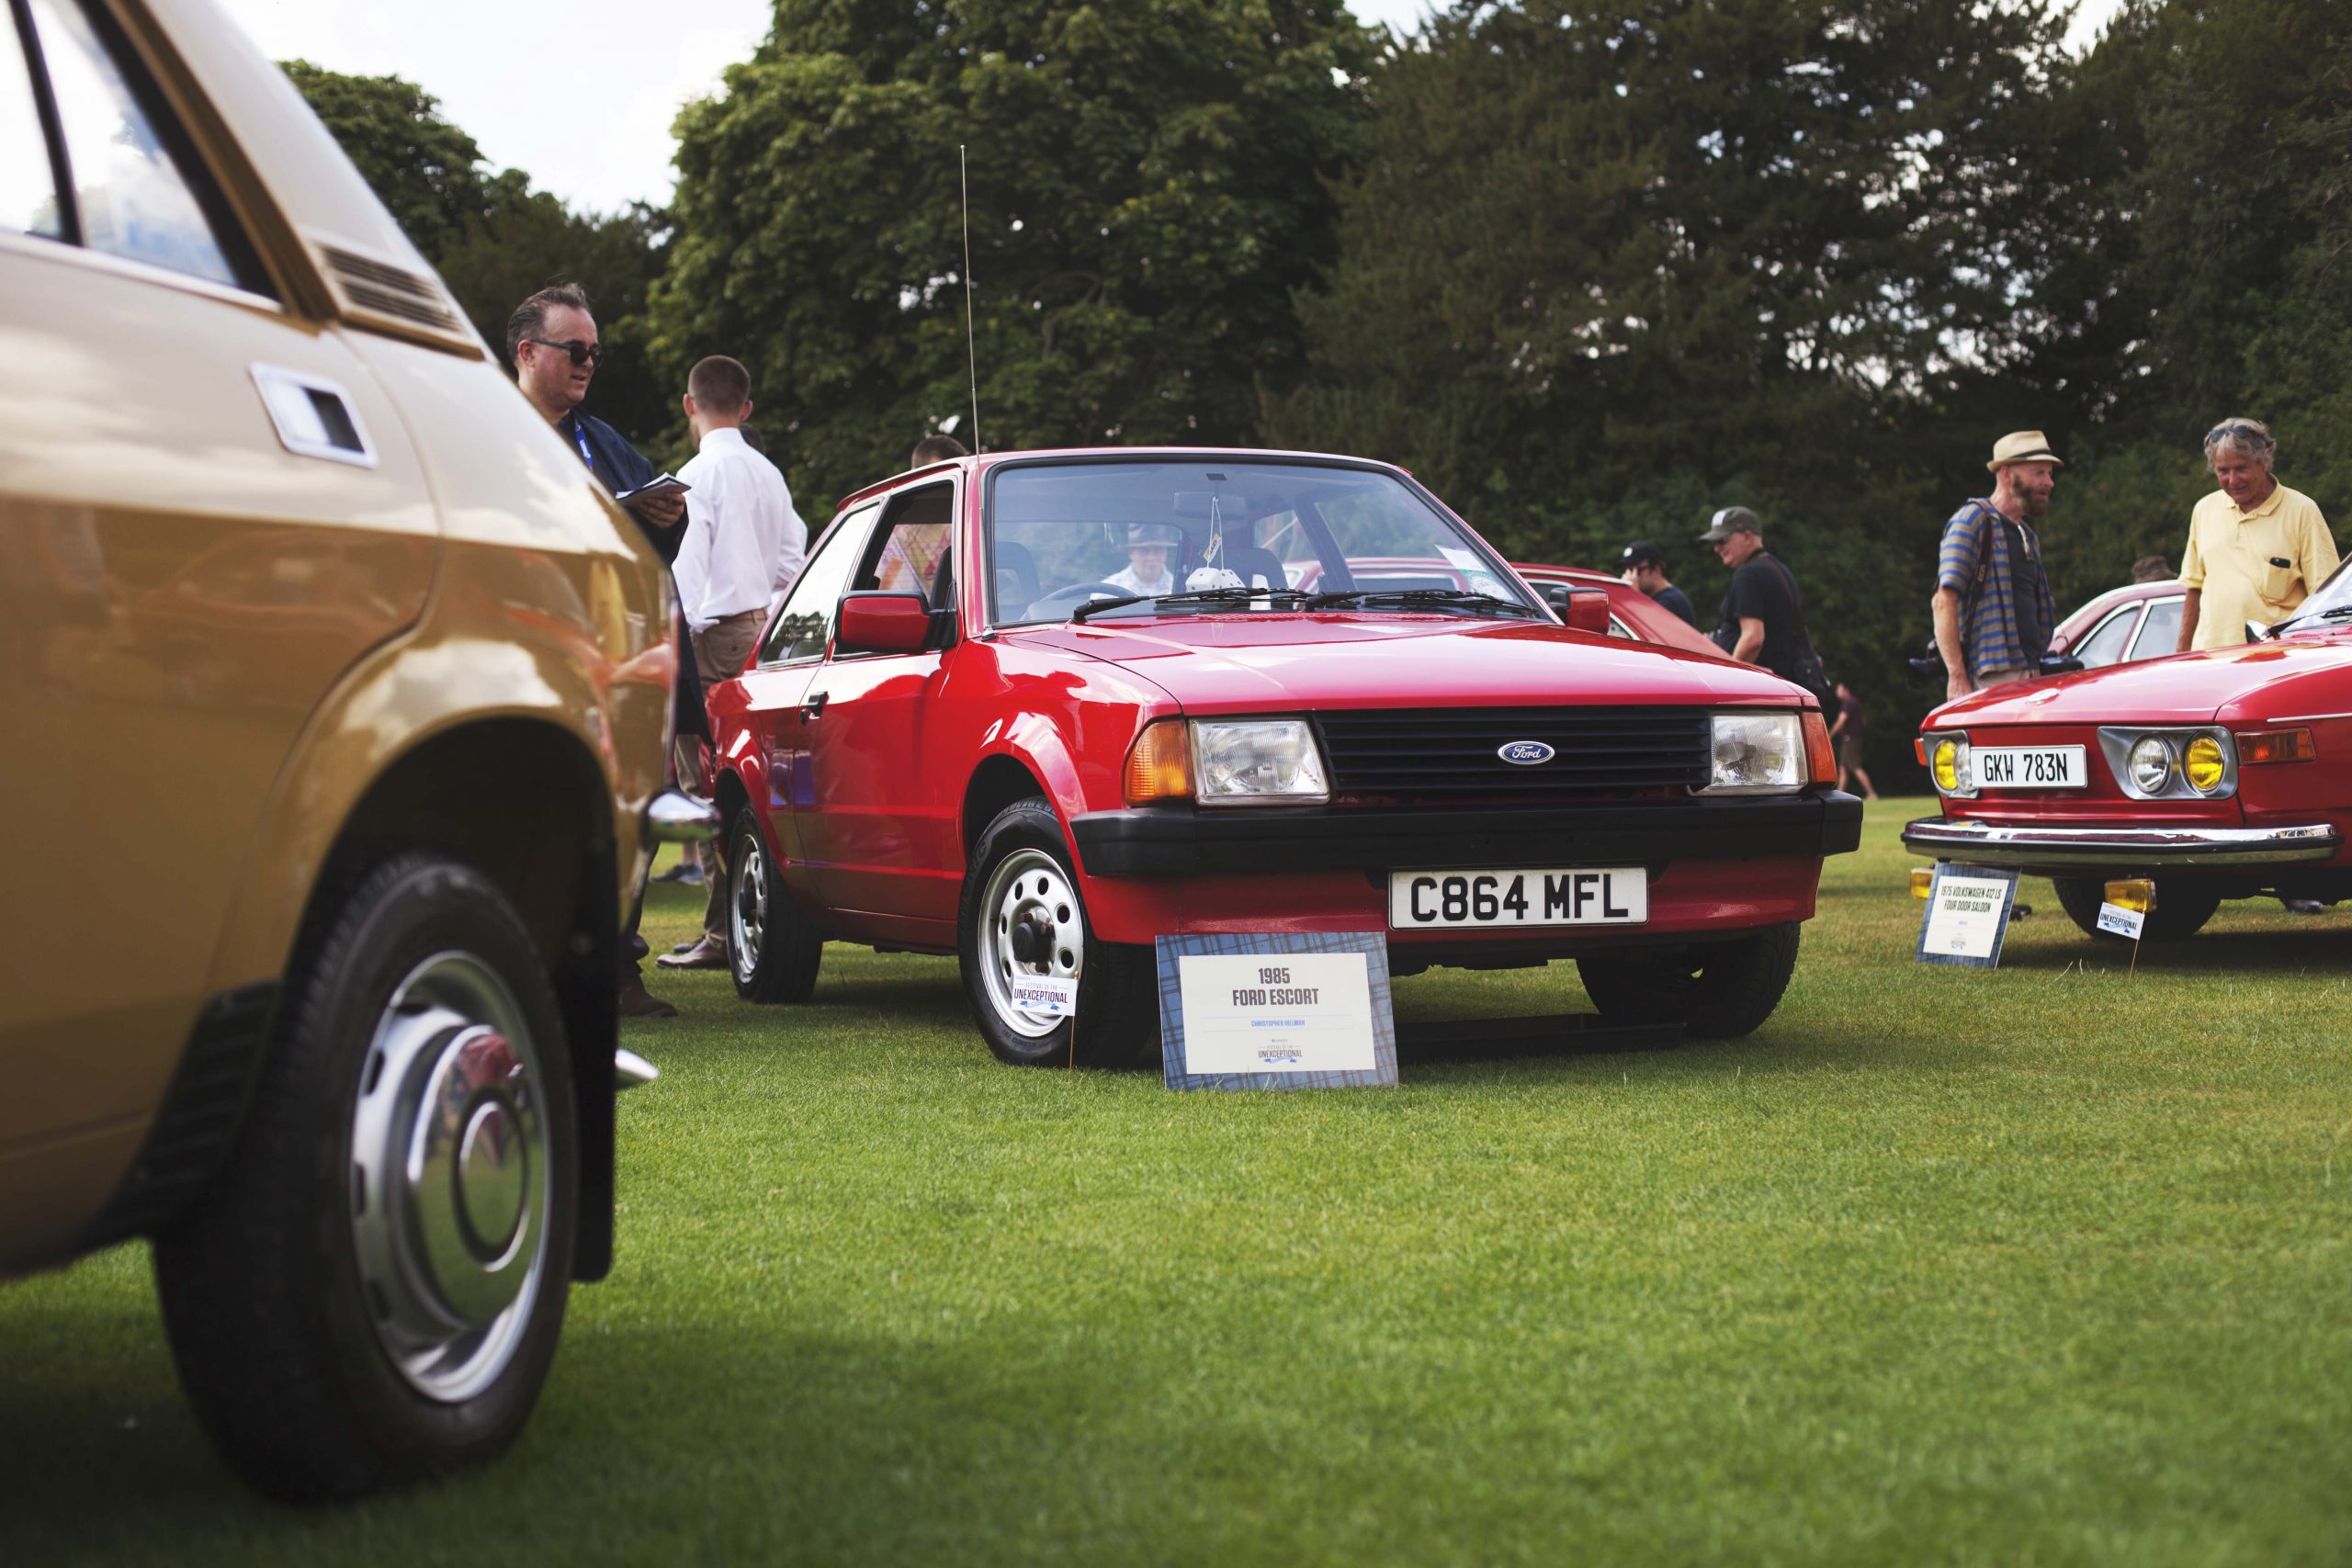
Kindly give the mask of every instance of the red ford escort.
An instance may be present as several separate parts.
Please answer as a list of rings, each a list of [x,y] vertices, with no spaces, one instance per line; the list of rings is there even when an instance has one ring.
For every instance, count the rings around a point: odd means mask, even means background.
[[[2205,924],[2223,899],[2266,894],[2333,902],[2352,895],[2352,784],[2343,762],[2352,752],[2352,575],[2341,570],[2258,643],[2128,663],[1974,694],[1928,715],[1918,744],[1942,800],[1942,816],[1912,822],[1903,835],[1908,848],[1946,861],[2008,867],[2052,877],[2069,917],[2094,935],[2106,880],[2154,877],[2158,896],[2144,928],[2148,937],[2188,937]]]
[[[1723,1037],[1751,1032],[1774,1010],[1791,975],[1825,856],[1857,847],[1860,803],[1838,792],[1823,718],[1802,690],[1751,666],[1609,637],[1603,589],[1556,588],[1559,614],[1449,509],[1399,468],[1360,459],[1262,452],[1125,449],[987,455],[904,475],[843,502],[741,677],[713,689],[719,803],[729,825],[731,959],[738,991],[761,1002],[806,1000],[828,939],[956,956],[982,1033],[1006,1062],[1131,1061],[1157,1045],[1155,936],[1233,931],[1384,931],[1393,971],[1533,966],[1573,957],[1600,1013]],[[1034,1015],[1013,1003],[1022,975],[1076,978],[1075,1019]],[[1444,563],[1421,581],[1398,559]]]

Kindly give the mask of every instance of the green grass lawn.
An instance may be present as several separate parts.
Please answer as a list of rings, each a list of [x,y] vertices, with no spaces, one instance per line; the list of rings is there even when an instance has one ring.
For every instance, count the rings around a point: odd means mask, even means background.
[[[2136,972],[2076,931],[2040,882],[1996,972],[1918,966],[1898,827],[1922,802],[1873,806],[1862,852],[1832,862],[1794,984],[1777,1015],[1749,1041],[1612,1055],[1405,1057],[1396,1090],[1172,1095],[1153,1076],[1021,1071],[996,1065],[971,1027],[952,963],[833,948],[812,1006],[752,1010],[716,974],[659,982],[686,1016],[628,1031],[664,1077],[622,1102],[620,1262],[609,1281],[574,1293],[564,1347],[534,1422],[506,1461],[459,1483],[338,1510],[288,1511],[250,1499],[207,1451],[175,1388],[141,1246],[0,1291],[0,1562],[2343,1562],[2352,1557],[2352,905],[2318,919],[2236,903],[2188,944],[2148,949]],[[1525,974],[1436,973],[1397,983],[1399,1017],[1421,1020],[1581,1009],[1572,965]],[[661,888],[647,922],[657,943],[687,934],[700,895]]]

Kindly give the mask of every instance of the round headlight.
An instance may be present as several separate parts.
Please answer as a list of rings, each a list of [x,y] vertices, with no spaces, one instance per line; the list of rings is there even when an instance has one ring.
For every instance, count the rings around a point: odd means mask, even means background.
[[[1931,769],[1937,787],[1946,794],[1957,792],[1959,786],[1957,768],[1958,750],[1956,742],[1949,738],[1936,742],[1931,758]]]
[[[2127,767],[2133,784],[2144,795],[2160,795],[2170,783],[2175,766],[2174,751],[2169,741],[2161,737],[2150,736],[2141,739],[2132,749],[2127,759]]]
[[[2183,772],[2191,786],[2200,794],[2211,794],[2221,785],[2226,772],[2226,760],[2222,748],[2214,738],[2200,735],[2189,742],[2183,760]]]

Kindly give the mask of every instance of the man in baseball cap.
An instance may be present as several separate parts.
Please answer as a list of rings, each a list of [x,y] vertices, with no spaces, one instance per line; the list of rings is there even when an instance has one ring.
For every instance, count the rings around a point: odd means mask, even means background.
[[[1625,547],[1620,560],[1622,581],[1642,592],[1695,628],[1696,623],[1695,610],[1687,595],[1671,582],[1667,576],[1663,554],[1655,544],[1640,539]]]
[[[1761,665],[1786,679],[1799,680],[1800,660],[1811,648],[1804,631],[1797,587],[1787,567],[1764,549],[1759,515],[1747,506],[1733,505],[1717,510],[1699,541],[1710,545],[1732,574],[1721,608],[1718,627],[1711,636],[1715,644],[1736,660]]]
[[[1947,670],[1947,699],[2037,674],[2055,627],[2054,609],[2032,521],[2045,514],[2062,462],[2041,430],[2010,433],[1996,442],[1987,468],[1996,479],[1990,497],[1970,499],[1947,521],[1931,604],[1937,644]]]

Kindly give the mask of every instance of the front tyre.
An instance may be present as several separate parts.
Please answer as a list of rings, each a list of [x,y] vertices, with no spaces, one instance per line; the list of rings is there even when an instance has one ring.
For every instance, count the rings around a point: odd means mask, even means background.
[[[2156,879],[2154,907],[2148,912],[2143,927],[2143,940],[2164,941],[2181,940],[2196,934],[2216,912],[2222,897],[2219,889],[2173,877]],[[2098,929],[2098,911],[2106,895],[2104,879],[2053,878],[2053,886],[2063,908],[2084,933],[2118,943],[2129,939]]]
[[[741,998],[756,1003],[805,1003],[811,998],[823,955],[824,937],[811,930],[783,886],[752,807],[739,808],[730,831],[727,862],[729,880],[729,956],[735,989]]]
[[[552,1362],[566,1304],[576,1222],[577,1119],[567,1045],[544,964],[501,890],[474,870],[432,855],[405,852],[374,868],[312,927],[289,975],[268,1057],[227,1168],[155,1240],[154,1261],[167,1337],[198,1420],[236,1472],[261,1493],[291,1499],[342,1497],[480,1462],[503,1450],[526,1422]]]
[[[1092,932],[1058,822],[1046,800],[1030,796],[1000,811],[978,838],[964,884],[958,917],[958,965],[977,1022],[992,1053],[1009,1064],[1027,1066],[1057,1065],[1072,1056],[1085,1065],[1110,1066],[1133,1066],[1158,1046],[1156,973],[1150,949],[1104,942]],[[1031,1013],[1013,1006],[1011,991],[1015,976],[1025,974],[1074,979],[1079,983],[1076,1016],[1064,1020]]]
[[[1738,1038],[1752,1032],[1773,1013],[1792,975],[1800,945],[1802,924],[1790,922],[1728,942],[1672,948],[1611,952],[1577,960],[1578,972],[1589,998],[1607,1022],[1627,1024],[1681,1024],[1691,1037]]]

